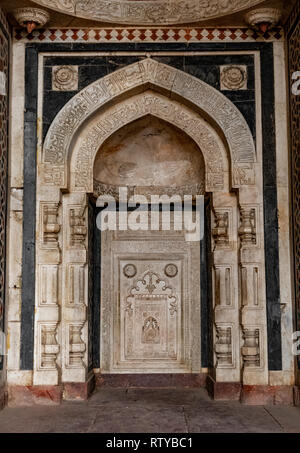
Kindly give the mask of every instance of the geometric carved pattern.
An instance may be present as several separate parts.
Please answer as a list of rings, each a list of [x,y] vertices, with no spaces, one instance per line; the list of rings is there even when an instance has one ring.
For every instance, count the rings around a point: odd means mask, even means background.
[[[7,91],[8,83],[9,51],[9,42],[0,28],[0,70],[2,73],[2,79],[6,81],[5,86],[2,87],[0,98],[0,332],[4,330],[5,277],[5,256],[6,244],[5,239],[6,217],[7,191],[7,164],[8,142],[8,137],[7,133],[8,129],[8,93],[4,94],[4,87]],[[0,354],[0,371],[3,366],[3,356]]]
[[[196,42],[222,42],[252,42],[261,41],[262,37],[266,41],[282,41],[284,32],[281,28],[276,28],[269,30],[263,35],[259,34],[254,30],[246,27],[242,28],[233,28],[227,29],[221,28],[177,27],[149,28],[143,29],[130,27],[113,29],[101,28],[64,28],[60,29],[51,27],[51,29],[36,29],[28,36],[26,29],[14,29],[14,38],[18,41],[32,42],[67,43],[126,43],[130,42],[161,43],[167,42],[170,43],[183,42],[187,43]]]
[[[166,0],[133,1],[123,0],[53,0],[51,3],[47,0],[34,0],[37,4],[79,17],[106,22],[134,24],[138,25],[151,24],[188,23],[234,13],[261,3],[263,0],[233,0],[229,1],[217,0],[213,2],[194,0],[182,0],[174,2],[170,2]]]
[[[51,172],[51,167],[60,168],[66,173],[65,167],[72,138],[78,129],[87,118],[110,101],[132,89],[148,85],[156,86],[165,90],[169,93],[173,93],[194,104],[199,109],[207,113],[223,131],[227,140],[233,163],[253,163],[255,159],[255,148],[253,139],[249,128],[244,117],[234,105],[222,94],[204,82],[179,70],[148,58],[118,70],[96,81],[74,96],[61,110],[50,127],[45,140],[43,154],[43,162],[49,165],[48,173]],[[64,186],[66,181],[61,181]]]
[[[299,141],[300,119],[300,95],[294,95],[291,91],[290,98],[290,105],[291,137],[292,172],[293,214],[293,229],[294,251],[294,257],[295,261],[294,265],[295,279],[295,298],[297,306],[297,331],[300,327],[300,181],[299,177],[300,171],[300,145]],[[299,71],[300,51],[300,25],[299,20],[297,23],[297,14],[295,14],[295,23],[296,25],[290,36],[288,41],[289,55],[289,64],[290,84],[295,83],[292,80],[292,74],[297,71]],[[298,6],[298,15],[299,13],[299,4]]]

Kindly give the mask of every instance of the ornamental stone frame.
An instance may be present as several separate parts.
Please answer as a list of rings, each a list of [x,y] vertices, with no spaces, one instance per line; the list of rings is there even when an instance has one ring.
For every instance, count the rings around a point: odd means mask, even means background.
[[[212,226],[213,277],[214,341],[215,364],[209,375],[217,382],[253,385],[268,385],[266,317],[266,293],[265,284],[262,176],[262,162],[256,155],[255,145],[247,123],[237,108],[222,94],[203,82],[183,72],[149,58],[121,69],[94,82],[72,98],[56,116],[46,136],[42,154],[38,158],[37,199],[36,297],[34,385],[56,385],[70,382],[87,383],[94,373],[88,371],[88,217],[87,213],[88,195],[93,193],[93,165],[95,156],[101,145],[112,133],[134,120],[150,114],[171,123],[189,135],[198,145],[204,157],[206,169],[206,191],[212,194]]]

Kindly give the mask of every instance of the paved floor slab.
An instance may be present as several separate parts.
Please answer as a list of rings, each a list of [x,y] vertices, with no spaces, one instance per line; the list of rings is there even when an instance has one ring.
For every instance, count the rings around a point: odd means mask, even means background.
[[[204,389],[114,389],[105,388],[97,391],[87,402],[64,402],[59,406],[38,406],[22,408],[6,408],[0,412],[0,433],[120,433],[273,433],[300,432],[300,408],[281,406],[264,407],[260,406],[244,406],[237,402],[217,402],[211,400]]]

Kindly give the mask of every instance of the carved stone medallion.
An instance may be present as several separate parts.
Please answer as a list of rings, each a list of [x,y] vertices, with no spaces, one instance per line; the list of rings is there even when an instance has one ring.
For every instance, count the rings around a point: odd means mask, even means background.
[[[173,278],[177,275],[178,271],[178,269],[176,265],[172,263],[171,263],[167,265],[166,266],[164,270],[166,276],[172,278]]]
[[[225,91],[226,90],[243,90],[247,89],[247,67],[243,65],[239,66],[228,65],[220,67],[221,75],[221,90]]]
[[[128,278],[132,278],[136,275],[137,271],[136,266],[132,264],[128,264],[124,267],[123,271],[124,275]]]
[[[78,66],[54,66],[52,73],[52,89],[55,91],[78,91]]]

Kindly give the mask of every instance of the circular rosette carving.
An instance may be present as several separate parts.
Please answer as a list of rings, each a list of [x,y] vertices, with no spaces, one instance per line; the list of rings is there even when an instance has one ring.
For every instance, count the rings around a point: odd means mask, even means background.
[[[174,278],[178,273],[178,269],[176,265],[172,263],[166,265],[164,271],[166,276],[170,278]]]
[[[77,67],[71,66],[58,66],[53,68],[53,89],[63,91],[77,90],[78,80],[78,72]]]
[[[228,67],[223,67],[221,77],[221,81],[224,87],[228,89],[229,90],[238,90],[244,88],[247,81],[247,74],[246,70],[239,66],[226,66]]]
[[[123,271],[124,275],[128,278],[132,278],[136,275],[137,271],[137,269],[135,265],[133,264],[128,264],[124,266]]]

